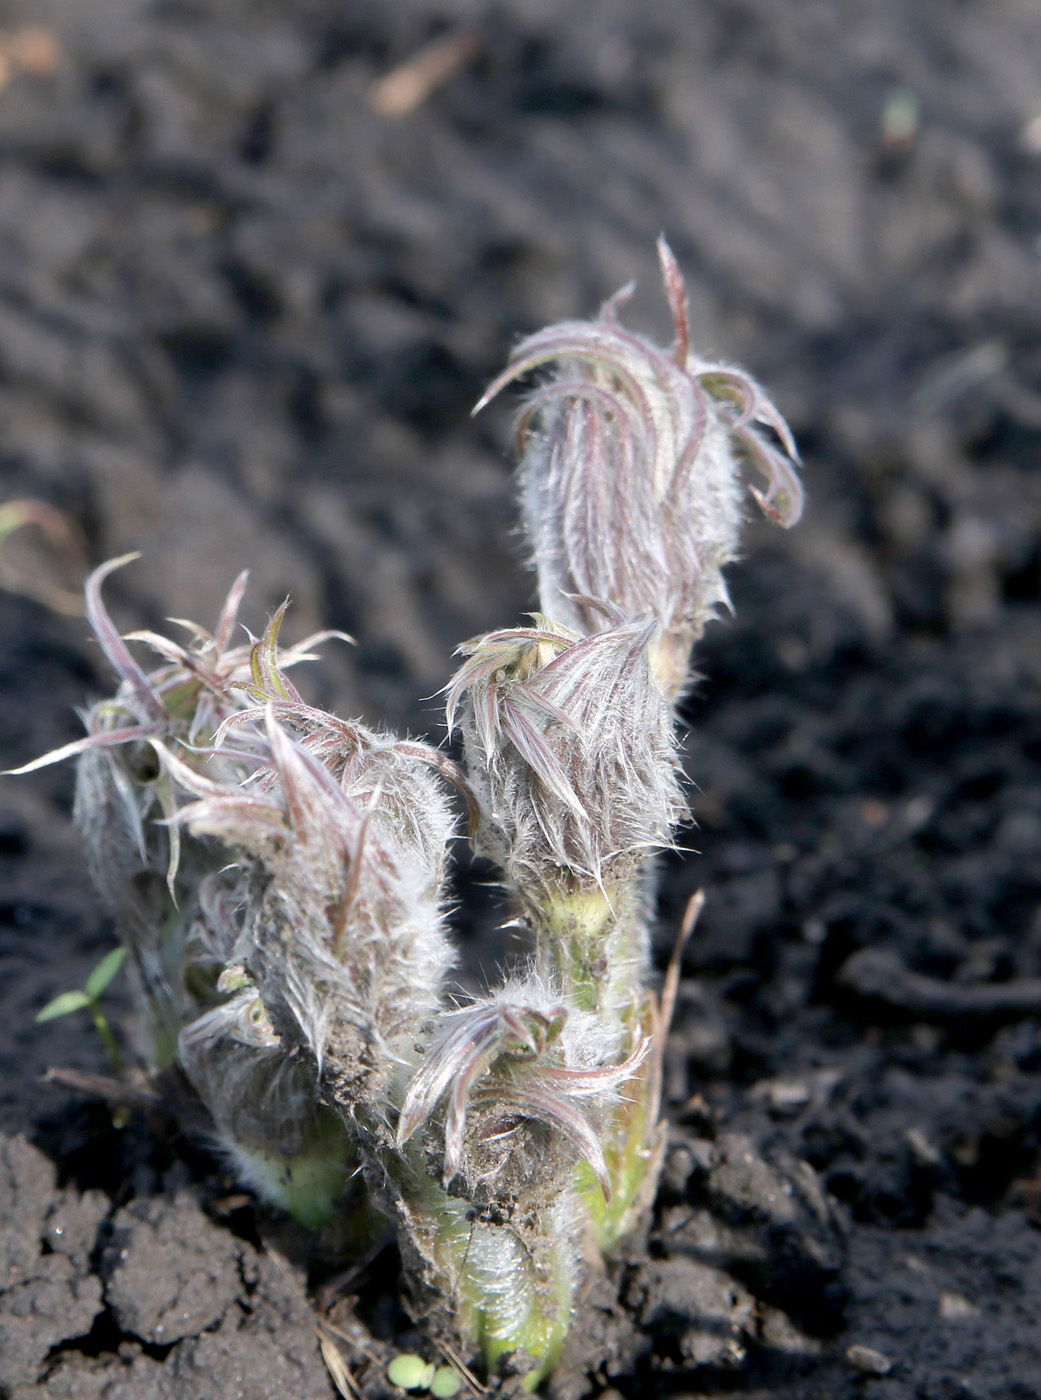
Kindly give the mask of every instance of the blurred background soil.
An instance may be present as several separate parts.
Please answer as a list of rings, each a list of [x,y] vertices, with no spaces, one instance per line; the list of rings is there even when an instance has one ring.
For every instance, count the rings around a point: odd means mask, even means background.
[[[356,635],[309,676],[311,696],[342,712],[443,738],[438,701],[457,641],[517,620],[533,599],[512,509],[510,404],[469,412],[518,337],[558,318],[590,315],[623,282],[638,280],[629,324],[667,339],[653,240],[664,231],[687,275],[699,348],[752,370],[791,421],[806,459],[807,517],[789,536],[755,523],[731,580],[736,614],[711,628],[685,718],[695,825],[666,864],[658,943],[665,962],[688,894],[704,884],[709,904],[687,955],[666,1075],[673,1139],[649,1244],[587,1308],[558,1393],[964,1400],[1041,1397],[1041,472],[1041,10],[1030,0],[542,0],[90,0],[0,0],[0,503],[29,498],[52,505],[83,542],[20,531],[0,551],[1,582],[40,593],[0,592],[2,762],[12,766],[79,735],[74,708],[111,685],[83,621],[56,611],[87,565],[135,549],[144,556],[106,586],[121,627],[157,626],[168,614],[211,623],[237,570],[252,571],[245,618],[254,631],[288,594],[290,640],[327,625]],[[263,1247],[280,1224],[251,1210],[215,1161],[141,1114],[117,1131],[104,1108],[40,1083],[48,1064],[104,1073],[106,1059],[84,1016],[37,1027],[33,1015],[57,992],[78,986],[110,945],[111,927],[87,880],[70,816],[71,768],[0,780],[0,1126],[16,1137],[0,1143],[0,1393],[7,1397],[331,1396],[297,1272]],[[380,1365],[395,1348],[419,1345],[397,1303],[394,1263],[385,1256],[346,1288],[336,1343],[366,1397],[389,1393]],[[492,894],[462,862],[465,946],[485,966],[509,950]]]

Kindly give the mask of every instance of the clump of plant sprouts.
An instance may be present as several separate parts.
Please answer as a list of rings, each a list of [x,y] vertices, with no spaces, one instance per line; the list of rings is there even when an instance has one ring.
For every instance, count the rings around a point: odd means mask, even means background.
[[[690,346],[686,294],[665,243],[658,248],[676,336],[668,351],[625,329],[617,319],[627,288],[592,321],[559,324],[524,340],[481,404],[513,380],[536,375],[519,419],[521,502],[539,587],[531,621],[466,642],[446,691],[448,730],[461,733],[464,761],[308,706],[288,674],[323,637],[280,647],[281,609],[259,639],[235,640],[244,576],[234,584],[213,633],[189,624],[182,642],[145,631],[121,638],[102,604],[101,583],[124,559],[98,568],[87,583],[87,616],[121,684],[86,715],[88,736],[38,762],[79,755],[77,812],[94,878],[115,915],[140,1008],[138,1053],[153,1070],[179,1066],[211,1114],[216,1135],[246,1183],[314,1229],[361,1241],[377,1215],[396,1225],[412,1309],[438,1337],[493,1366],[510,1353],[532,1390],[557,1364],[583,1282],[633,1227],[653,1195],[664,1140],[658,1116],[662,1043],[669,1009],[648,985],[655,852],[667,846],[685,812],[672,711],[688,680],[690,650],[727,594],[721,570],[736,556],[743,513],[742,466],[762,475],[752,493],[769,516],[790,526],[802,507],[793,442],[778,412],[745,373],[700,359]],[[528,968],[463,1005],[448,992],[454,954],[444,906],[447,846],[456,832],[456,794],[466,799],[474,849],[498,862],[509,902],[531,938]],[[150,647],[160,664],[143,669],[127,643]]]

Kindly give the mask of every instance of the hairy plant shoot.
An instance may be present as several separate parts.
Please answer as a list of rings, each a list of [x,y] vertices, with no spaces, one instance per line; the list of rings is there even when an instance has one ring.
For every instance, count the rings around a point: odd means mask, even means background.
[[[521,503],[539,585],[532,619],[462,644],[458,671],[445,687],[447,730],[461,734],[463,766],[434,748],[331,715],[306,703],[287,674],[328,632],[288,649],[278,642],[284,606],[259,638],[235,638],[245,575],[236,580],[212,632],[187,622],[179,642],[149,631],[120,636],[101,598],[104,579],[128,559],[103,564],[87,581],[87,617],[119,681],[115,694],[85,713],[86,737],[21,769],[78,757],[77,811],[94,879],[113,912],[140,1009],[135,1054],[149,1072],[183,1075],[211,1117],[214,1135],[247,1184],[315,1230],[360,1246],[380,1219],[396,1226],[413,1309],[438,1339],[493,1366],[509,1354],[532,1390],[557,1364],[583,1284],[639,1220],[653,1196],[664,1136],[658,1120],[662,1046],[672,1003],[649,988],[654,853],[668,847],[686,812],[672,708],[687,682],[690,650],[727,594],[722,572],[739,548],[743,463],[763,478],[751,491],[769,517],[790,526],[802,509],[794,443],[779,413],[747,374],[700,358],[690,344],[686,293],[665,243],[658,248],[676,336],[668,351],[626,330],[617,318],[629,288],[612,298],[595,321],[558,324],[523,341],[482,402],[521,376],[541,375],[519,417]],[[530,932],[530,965],[463,1005],[448,990],[456,955],[446,914],[446,865],[462,795],[474,848],[498,863],[513,914]],[[402,1356],[402,1385],[425,1386],[426,1363]],[[154,669],[141,664],[132,646],[158,655]]]

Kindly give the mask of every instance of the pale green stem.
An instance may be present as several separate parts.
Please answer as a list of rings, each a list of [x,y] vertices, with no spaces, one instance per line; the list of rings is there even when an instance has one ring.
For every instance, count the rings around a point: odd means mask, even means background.
[[[602,888],[591,884],[563,881],[550,891],[541,891],[535,906],[537,960],[540,971],[553,977],[578,1006],[629,1028],[641,1001],[648,960],[648,941],[638,880],[633,876]]]
[[[657,1070],[653,1049],[631,1078],[619,1087],[617,1104],[604,1133],[603,1150],[612,1187],[611,1198],[607,1200],[591,1169],[583,1162],[578,1168],[576,1183],[592,1221],[597,1243],[604,1254],[610,1255],[619,1242],[637,1225],[640,1214],[652,1202],[660,1169],[664,1134],[657,1120],[658,1098]],[[643,1034],[655,1035],[657,1021],[653,996],[646,993],[640,1024]]]
[[[548,896],[543,895],[537,911],[537,944],[540,967],[554,973],[564,989],[581,1008],[595,1012],[622,1032],[623,1055],[631,1054],[643,1036],[654,1038],[657,1032],[654,1002],[645,984],[650,952],[644,912],[646,899],[645,876],[637,869],[607,888],[561,882]],[[586,1206],[601,1250],[608,1254],[635,1225],[641,1210],[653,1194],[660,1165],[660,1131],[657,1124],[657,1089],[652,1053],[619,1092],[618,1101],[604,1134],[603,1144],[612,1190],[609,1201],[586,1163],[577,1170],[576,1186]]]
[[[114,1033],[96,998],[92,998],[87,1002],[87,1007],[110,1060],[114,1076],[118,1080],[122,1080],[125,1073],[125,1065],[121,1049]]]

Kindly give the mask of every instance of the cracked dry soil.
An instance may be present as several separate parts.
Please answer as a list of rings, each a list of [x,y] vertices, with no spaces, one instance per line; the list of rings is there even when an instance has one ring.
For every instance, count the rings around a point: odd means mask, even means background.
[[[112,581],[113,611],[127,629],[175,614],[209,619],[238,569],[251,566],[250,626],[290,593],[295,636],[328,624],[360,638],[314,673],[314,695],[333,708],[438,736],[435,703],[457,640],[514,620],[531,601],[512,528],[508,406],[469,422],[469,409],[517,336],[555,318],[584,314],[635,275],[634,324],[665,334],[652,239],[664,229],[687,273],[700,345],[757,373],[793,424],[807,460],[808,517],[789,537],[755,526],[732,580],[736,613],[710,630],[685,718],[696,825],[666,863],[658,942],[663,964],[690,891],[704,884],[709,904],[686,957],[666,1076],[671,1143],[650,1233],[590,1296],[553,1389],[558,1396],[754,1396],[770,1400],[1024,1400],[1041,1395],[1041,611],[1041,298],[1041,14],[1020,0],[601,0],[597,3],[267,0],[0,0],[0,477],[3,499],[41,497],[81,526],[92,562],[137,548],[146,559]],[[118,1130],[104,1107],[40,1082],[50,1063],[103,1073],[102,1050],[76,1018],[36,1027],[34,1012],[93,968],[111,939],[70,828],[71,772],[54,769],[0,787],[0,1396],[119,1400],[331,1397],[312,1301],[366,1400],[391,1394],[383,1366],[393,1351],[422,1347],[400,1306],[392,1248],[336,1287],[305,1241],[243,1197],[198,1136],[140,1111]],[[0,592],[3,760],[14,765],[77,735],[74,707],[107,685],[82,622]],[[436,38],[463,33],[465,62],[412,112],[394,119],[374,109],[371,85]],[[464,950],[476,977],[509,950],[482,873],[460,863]]]

